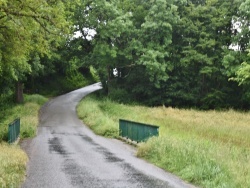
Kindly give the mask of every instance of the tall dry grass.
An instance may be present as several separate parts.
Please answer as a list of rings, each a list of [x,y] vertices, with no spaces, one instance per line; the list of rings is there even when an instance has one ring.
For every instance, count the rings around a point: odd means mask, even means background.
[[[19,187],[19,184],[24,180],[27,160],[28,160],[27,155],[17,146],[11,145],[11,146],[4,143],[0,143],[0,187],[2,188]]]
[[[12,122],[15,118],[20,117],[21,123],[20,131],[21,131],[20,135],[21,139],[35,136],[37,131],[39,110],[42,104],[43,104],[48,100],[40,95],[32,95],[28,96],[25,96],[25,103],[17,105],[13,105],[7,108],[0,110],[0,113],[4,114],[0,120],[0,188],[19,187],[25,176],[26,167],[26,163],[28,159],[24,151],[22,151],[18,145],[10,145],[5,142],[7,142],[8,124]]]
[[[148,160],[166,170],[174,173],[186,180],[200,186],[213,188],[218,187],[243,187],[241,188],[250,187],[250,112],[238,112],[233,110],[223,111],[201,111],[190,109],[181,109],[161,107],[150,108],[141,106],[131,106],[115,103],[107,99],[99,100],[87,96],[78,107],[78,111],[85,123],[95,125],[91,128],[109,130],[109,126],[113,131],[113,136],[117,136],[118,132],[118,119],[124,119],[146,123],[160,126],[160,137],[149,139],[148,142],[141,144],[138,148],[138,156],[142,157]],[[105,119],[105,121],[100,121],[97,119]],[[91,115],[90,119],[87,118]]]

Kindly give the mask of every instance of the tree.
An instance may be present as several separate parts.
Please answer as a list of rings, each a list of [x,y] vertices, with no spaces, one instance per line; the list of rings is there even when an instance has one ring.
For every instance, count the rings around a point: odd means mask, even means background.
[[[169,47],[172,42],[172,29],[173,25],[177,23],[179,17],[177,13],[177,7],[172,0],[157,0],[149,2],[150,8],[145,18],[145,22],[141,26],[139,34],[139,39],[142,45],[142,49],[140,49],[140,55],[138,59],[138,64],[145,65],[147,73],[149,77],[150,81],[154,83],[156,87],[160,88],[160,81],[166,81],[168,78],[168,72],[171,72],[173,68],[172,62],[169,61],[170,52]]]
[[[246,1],[242,2],[239,8],[239,12],[236,18],[235,19],[239,24],[239,28],[238,28],[235,41],[236,45],[238,45],[240,51],[238,53],[244,54],[243,58],[241,58],[241,59],[243,63],[239,63],[237,64],[235,69],[234,70],[235,75],[231,75],[232,77],[231,79],[238,82],[240,86],[241,85],[249,85],[250,83],[250,42],[249,44],[250,38],[250,11],[249,13],[250,5],[250,0],[244,0]],[[249,55],[247,57],[246,53],[247,54]]]
[[[168,60],[168,48],[171,43],[172,24],[174,24],[178,18],[177,12],[177,8],[172,0],[165,1],[161,0],[147,1],[133,1],[129,0],[125,1],[115,0],[106,2],[100,1],[83,1],[82,5],[77,11],[77,28],[85,37],[86,33],[86,28],[95,30],[96,34],[91,42],[93,49],[91,53],[91,58],[87,60],[96,66],[104,84],[108,78],[110,68],[119,68],[138,69],[135,67],[145,67],[144,72],[144,79],[153,83],[156,87],[160,87],[159,82],[168,79],[167,70],[171,71],[171,64]],[[121,81],[126,83],[126,80]]]
[[[151,105],[157,105],[162,104],[174,106],[195,106],[205,108],[241,107],[244,102],[242,98],[245,92],[244,88],[227,80],[231,77],[246,75],[248,68],[238,74],[240,62],[248,62],[246,54],[249,38],[248,34],[249,29],[247,19],[248,11],[242,8],[248,4],[248,0],[240,7],[242,0],[189,0],[185,1],[163,0],[120,0],[100,1],[82,0],[81,6],[76,9],[74,20],[75,29],[81,32],[83,37],[72,40],[73,50],[81,63],[87,65],[92,65],[97,69],[104,86],[108,83],[112,91],[108,94],[115,98],[123,97],[125,101],[131,99]],[[244,32],[238,33],[234,29],[235,20],[241,19],[245,26]],[[236,44],[237,41],[242,50],[238,52],[231,49],[232,44]],[[92,29],[96,32],[92,40],[88,40],[87,36]],[[112,75],[112,68],[117,68],[118,72],[117,76]],[[245,63],[240,67],[247,67]],[[243,38],[239,35],[244,33]]]
[[[31,1],[27,0],[0,0],[0,73],[0,77],[3,79],[18,82],[17,87],[22,87],[21,83],[25,77],[33,71],[31,63],[35,61],[30,61],[31,57],[31,54],[36,53],[42,56],[50,54],[51,48],[55,47],[67,31],[66,27],[68,24],[65,18],[65,4],[59,0],[52,1],[40,0],[35,0]],[[18,102],[22,102],[22,92],[18,92],[21,96],[17,96]],[[23,89],[19,88],[16,90],[20,91]]]
[[[166,103],[169,105],[188,106],[197,106],[206,108],[225,107],[228,100],[228,96],[233,96],[229,88],[235,87],[233,83],[228,82],[227,77],[223,74],[224,68],[222,61],[225,55],[228,51],[229,47],[233,40],[232,35],[232,18],[237,12],[239,4],[235,1],[209,0],[204,1],[190,1],[177,8],[181,19],[178,23],[174,25],[173,34],[173,41],[171,47],[171,61],[173,62],[174,68],[170,75],[170,79],[165,83],[165,92],[164,94]]]

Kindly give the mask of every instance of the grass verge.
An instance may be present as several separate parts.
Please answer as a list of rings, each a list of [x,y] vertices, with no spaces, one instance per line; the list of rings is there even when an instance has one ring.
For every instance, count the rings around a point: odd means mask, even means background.
[[[217,188],[221,187],[234,188],[241,188],[250,187],[250,123],[250,113],[237,112],[233,110],[223,111],[204,111],[177,109],[164,107],[151,108],[139,106],[131,106],[115,103],[107,99],[101,100],[88,96],[78,105],[78,113],[81,119],[94,130],[97,134],[115,137],[118,135],[118,121],[120,118],[144,123],[153,124],[160,126],[160,136],[150,139],[145,143],[140,144],[138,148],[138,156],[146,159],[160,167],[179,176],[183,179],[196,185],[207,188]]]
[[[7,188],[11,187],[16,188],[14,187],[19,187],[19,185],[24,179],[26,167],[26,164],[28,159],[26,153],[19,148],[18,146],[14,145],[9,145],[5,143],[0,143],[0,152],[1,150],[0,157],[0,187],[3,188]]]
[[[21,139],[24,138],[33,137],[36,135],[38,122],[38,112],[42,104],[43,104],[48,100],[40,95],[25,95],[25,101],[23,104],[15,105],[14,104],[10,105],[4,104],[5,107],[0,110],[1,115],[0,118],[0,187],[2,188],[15,187],[19,187],[20,183],[23,181],[25,173],[27,160],[28,160],[27,156],[24,151],[21,150],[19,146],[15,145],[10,145],[6,143],[7,140],[8,124],[12,122],[15,118],[20,117],[21,121],[21,131],[20,135]]]
[[[41,106],[43,104],[47,101],[47,99],[40,95],[34,94],[36,95],[25,95],[25,100],[24,104],[12,105],[8,108],[2,109],[1,111],[2,115],[0,119],[0,141],[2,140],[7,141],[8,124],[18,117],[20,117],[21,125],[20,135],[21,139],[23,138],[34,137],[36,134],[38,122],[38,113]]]
[[[77,107],[77,110],[79,118],[83,120],[96,134],[108,137],[118,137],[118,130],[117,126],[116,121],[109,116],[103,113],[103,111],[100,107],[100,103],[98,101],[88,97],[83,100],[82,100]]]

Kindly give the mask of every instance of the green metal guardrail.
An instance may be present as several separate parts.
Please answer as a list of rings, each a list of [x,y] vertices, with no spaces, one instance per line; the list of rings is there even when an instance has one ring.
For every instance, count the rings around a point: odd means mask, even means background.
[[[120,119],[119,122],[119,135],[122,137],[128,138],[132,140],[132,141],[141,142],[147,140],[149,137],[154,136],[158,136],[159,134],[159,126],[157,126],[146,124]]]
[[[12,123],[9,124],[8,131],[8,143],[12,143],[16,141],[20,134],[20,118],[15,119]]]

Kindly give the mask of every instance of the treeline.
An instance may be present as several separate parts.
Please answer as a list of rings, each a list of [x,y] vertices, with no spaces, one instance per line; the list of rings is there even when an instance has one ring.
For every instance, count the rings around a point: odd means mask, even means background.
[[[110,98],[123,102],[137,102],[152,106],[161,105],[180,107],[195,107],[204,109],[225,108],[250,109],[250,69],[249,50],[250,0],[146,0],[112,0],[108,1],[96,0],[78,0],[67,2],[60,0],[50,1],[40,0],[30,1],[0,0],[0,93],[3,94],[13,89],[13,83],[25,83],[26,92],[38,91],[41,85],[50,85],[52,79],[57,83],[49,87],[55,89],[62,84],[61,90],[65,91],[84,85],[82,76],[87,75],[92,80],[91,71],[92,67],[96,70],[106,92]],[[79,38],[73,35],[76,31],[81,34]]]
[[[80,30],[86,27],[96,30],[97,33],[91,43],[93,48],[90,54],[92,63],[97,68],[110,97],[122,102],[133,101],[141,102],[150,106],[161,105],[183,107],[196,107],[204,109],[223,108],[232,108],[249,109],[250,99],[250,79],[249,48],[250,0],[231,0],[227,1],[221,0],[153,0],[149,1],[141,0],[115,0],[106,2],[98,1],[85,1],[76,14],[85,15],[84,19],[78,19],[77,25]],[[113,68],[117,68],[118,72],[115,76],[112,74]]]

